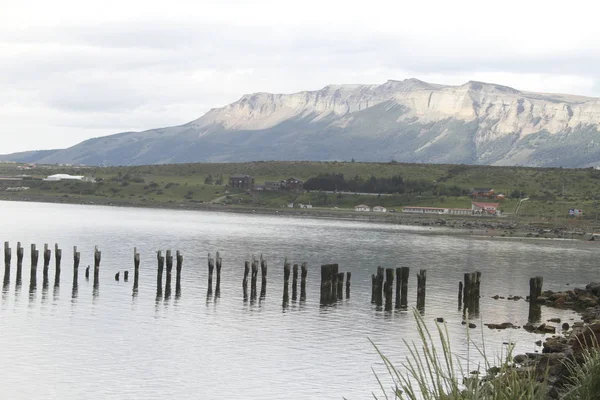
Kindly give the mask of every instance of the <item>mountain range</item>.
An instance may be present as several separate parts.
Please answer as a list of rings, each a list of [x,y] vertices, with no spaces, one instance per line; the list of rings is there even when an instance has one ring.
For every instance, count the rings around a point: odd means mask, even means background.
[[[237,162],[267,160],[344,160],[397,162],[580,167],[596,166],[600,161],[600,99],[573,95],[526,92],[500,85],[471,81],[459,86],[433,84],[414,79],[400,81],[391,80],[379,85],[329,85],[320,90],[286,94],[256,93],[242,96],[239,100],[224,107],[212,109],[199,118],[184,125],[137,132],[126,132],[90,139],[66,149],[18,153],[0,156],[0,159],[26,162],[101,165],[132,165],[195,162]]]

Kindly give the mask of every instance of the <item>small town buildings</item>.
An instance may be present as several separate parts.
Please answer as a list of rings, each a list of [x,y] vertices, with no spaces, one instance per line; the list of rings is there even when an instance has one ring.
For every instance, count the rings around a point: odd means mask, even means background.
[[[276,182],[268,181],[264,184],[265,191],[266,190],[280,190],[282,186],[281,182],[277,181]]]
[[[300,203],[299,205],[298,203],[299,208],[303,208],[310,209],[314,207],[310,204],[304,204]]]
[[[229,186],[233,188],[249,189],[253,189],[255,181],[254,177],[251,176],[246,174],[242,175],[238,175],[234,175],[229,178]]]
[[[376,206],[374,207],[373,208],[373,212],[385,212],[388,210],[385,207],[381,206]]]
[[[407,206],[402,208],[402,212],[409,213],[434,214],[464,215],[472,215],[472,209],[456,208],[447,208],[433,207],[411,206]]]
[[[286,179],[281,182],[281,186],[289,190],[301,190],[303,187],[303,181],[299,179],[294,177],[291,177]]]
[[[354,207],[354,210],[360,212],[369,212],[371,211],[371,207],[367,205],[362,204]]]
[[[472,210],[474,214],[479,215],[497,215],[499,211],[498,212],[499,203],[474,202],[472,202]]]
[[[471,197],[474,199],[494,199],[495,197],[495,192],[493,188],[476,188],[471,191]]]

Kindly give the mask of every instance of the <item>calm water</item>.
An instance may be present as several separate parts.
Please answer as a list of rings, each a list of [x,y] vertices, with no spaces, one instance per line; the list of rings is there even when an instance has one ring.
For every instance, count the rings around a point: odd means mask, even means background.
[[[432,328],[434,317],[446,317],[455,352],[475,363],[479,358],[468,342],[457,303],[457,285],[464,272],[479,269],[482,273],[480,316],[475,323],[527,322],[527,302],[490,299],[491,295],[527,295],[529,276],[544,275],[544,288],[566,288],[597,280],[598,246],[591,242],[493,239],[439,234],[452,231],[391,225],[267,216],[7,202],[0,202],[0,240],[9,240],[14,251],[10,287],[2,293],[0,307],[0,386],[3,398],[20,399],[40,398],[71,399],[89,398],[272,399],[366,399],[378,386],[370,368],[383,373],[383,367],[368,339],[372,339],[391,360],[401,362],[407,354],[403,340],[417,340],[412,312],[383,312],[370,305],[371,275],[378,265],[389,267],[410,266],[409,306],[416,305],[416,269],[428,270],[425,319]],[[156,301],[156,250],[181,250],[184,256],[181,298]],[[29,244],[53,246],[56,241],[63,250],[61,289],[53,289],[54,263],[50,266],[50,288],[42,290],[42,256],[38,265],[38,289],[29,294]],[[338,262],[342,271],[352,271],[352,297],[326,309],[319,306],[320,264]],[[244,260],[263,253],[269,264],[267,297],[261,301],[244,303],[241,287]],[[282,306],[283,260],[287,256],[292,263],[308,262],[307,299],[303,304],[291,302],[285,310]],[[517,351],[533,351],[539,335],[528,334],[521,330],[491,331],[485,328],[486,348],[494,354],[502,352],[504,342],[516,341]],[[207,297],[207,253],[220,251],[223,261],[221,298]],[[92,263],[95,244],[102,250],[99,293],[93,297],[92,284],[84,279],[85,266]],[[71,287],[73,244],[82,252],[78,294],[73,298]],[[25,247],[22,288],[15,288],[17,240]],[[141,254],[140,285],[137,297],[132,297],[134,246]],[[542,319],[559,316],[568,321],[575,314],[542,308]],[[130,269],[130,282],[114,282],[114,273]],[[471,330],[478,342],[481,329]]]

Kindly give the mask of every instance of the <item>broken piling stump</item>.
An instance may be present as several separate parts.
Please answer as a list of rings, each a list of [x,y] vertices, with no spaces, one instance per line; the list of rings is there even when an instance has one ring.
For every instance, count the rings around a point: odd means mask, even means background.
[[[293,267],[292,289],[292,301],[296,301],[297,299],[297,294],[298,268],[298,264],[294,264]]]
[[[243,291],[243,295],[244,301],[247,301],[248,295],[247,288],[248,290],[248,277],[250,270],[250,263],[249,261],[245,261],[244,270],[244,275],[242,283]]]
[[[301,274],[300,295],[300,301],[305,301],[306,299],[306,288],[307,268],[307,264],[308,263],[304,262],[301,265]]]
[[[258,260],[253,256],[251,267],[251,300],[255,299],[257,295],[257,286],[258,264]]]
[[[54,286],[57,287],[60,285],[61,263],[62,255],[62,249],[58,249],[58,244],[55,244],[55,269]]]
[[[140,256],[138,252],[137,253],[137,248],[134,248],[134,280],[133,289],[134,293],[137,292],[139,283],[139,274]]]
[[[24,251],[23,247],[21,247],[21,242],[17,242],[17,264],[16,281],[16,285],[19,286],[22,284],[22,267]]]
[[[48,244],[44,244],[43,261],[43,288],[47,288],[49,283],[48,274],[51,255],[51,251],[48,247]]]
[[[36,244],[31,244],[31,259],[30,282],[30,291],[32,291],[36,289],[37,283],[37,266],[38,262],[39,252],[36,248]]]
[[[167,250],[166,253],[166,273],[165,294],[165,298],[167,299],[170,297],[171,293],[172,267],[173,269],[173,257],[171,251],[172,250]]]
[[[425,306],[426,286],[426,270],[421,269],[417,277],[417,308],[420,310],[424,310]]]
[[[212,289],[213,273],[215,264],[214,263],[214,259],[212,258],[210,253],[208,253],[208,273],[209,271],[208,278],[208,289],[207,293],[211,295],[212,295]]]
[[[351,272],[347,271],[349,272],[346,272],[346,298],[350,298],[351,277]]]
[[[183,255],[179,252],[181,251],[177,250],[176,255],[176,298],[179,298],[181,295],[181,276],[183,260]]]
[[[408,306],[408,284],[410,268],[408,267],[401,267],[401,272],[402,276],[401,283],[401,300],[400,307],[405,310]]]
[[[216,297],[220,297],[220,287],[221,275],[222,259],[219,252],[216,252],[216,273],[217,273],[215,289],[215,295]]]
[[[11,248],[9,247],[9,243],[8,241],[4,243],[4,260],[5,266],[4,277],[4,281],[3,279],[4,286],[8,286],[10,284],[10,280],[11,258]]]
[[[284,279],[283,300],[283,305],[284,307],[288,304],[289,300],[289,288],[290,268],[291,268],[290,264],[286,258],[284,262]]]
[[[124,273],[124,282],[128,282],[129,273],[128,270],[125,270]]]
[[[384,286],[385,300],[385,311],[391,311],[392,307],[393,290],[394,274],[394,268],[385,268],[385,282]]]
[[[115,275],[115,281],[117,281],[117,283],[120,279],[120,272],[117,272]]]
[[[158,250],[157,255],[157,287],[156,294],[157,298],[162,297],[163,292],[162,283],[162,278],[164,266],[164,256],[162,256],[162,252]]]
[[[77,250],[77,246],[73,246],[73,257],[74,261],[73,270],[73,279],[72,283],[74,291],[77,288],[78,284],[78,271],[80,260],[80,254]]]
[[[264,299],[266,295],[267,281],[267,261],[265,258],[264,259],[262,253],[260,257],[261,279],[261,287],[260,298]]]
[[[99,251],[97,246],[95,246],[94,255],[94,280],[93,284],[94,288],[98,288],[99,284],[99,271],[101,259],[101,252]]]

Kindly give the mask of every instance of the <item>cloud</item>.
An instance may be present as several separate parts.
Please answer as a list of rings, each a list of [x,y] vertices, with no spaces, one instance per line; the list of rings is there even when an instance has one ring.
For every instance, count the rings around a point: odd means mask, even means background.
[[[566,18],[564,9],[548,7],[547,3],[506,1],[501,5],[484,5],[479,2],[397,2],[307,1],[299,3],[231,0],[223,1],[154,3],[111,1],[87,4],[66,1],[46,2],[9,1],[8,12],[0,17],[0,116],[4,122],[3,135],[8,137],[1,152],[72,145],[91,136],[180,124],[193,120],[208,110],[236,100],[243,94],[260,91],[283,93],[317,89],[331,83],[375,83],[412,77],[438,83],[461,84],[469,80],[483,80],[511,86],[524,90],[599,95],[600,39],[592,13],[596,6],[588,3],[588,12],[579,14],[577,19]],[[13,139],[13,131],[22,135]],[[21,137],[32,138],[25,143]]]

